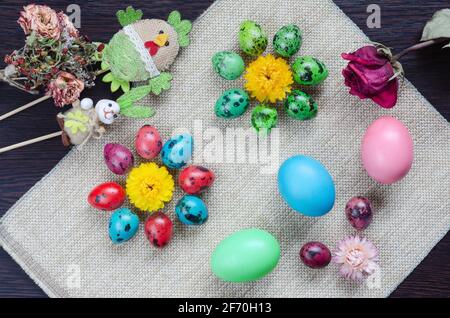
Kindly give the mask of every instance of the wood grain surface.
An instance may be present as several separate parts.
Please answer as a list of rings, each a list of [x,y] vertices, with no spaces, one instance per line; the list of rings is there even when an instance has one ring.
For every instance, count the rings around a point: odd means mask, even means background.
[[[436,10],[450,6],[450,0],[430,0],[426,1],[406,0],[335,0],[336,4],[374,41],[380,42],[392,48],[397,52],[419,41],[423,26]],[[166,0],[144,1],[112,1],[50,0],[44,2],[55,9],[64,10],[71,2],[81,5],[81,31],[96,41],[106,41],[120,28],[115,18],[115,12],[129,4],[142,9],[146,17],[166,17],[171,10],[176,9],[180,10],[184,17],[194,20],[214,1],[210,0]],[[57,138],[0,155],[0,216],[4,214],[13,204],[58,163],[68,150],[63,147]],[[444,51],[436,47],[406,56],[402,61],[408,78],[448,121],[450,118],[450,50]],[[390,297],[450,297],[450,234],[447,235],[405,281],[398,288]],[[50,100],[0,123],[0,147],[57,131],[59,127],[54,119],[58,111]],[[6,252],[0,249],[0,297],[45,297],[43,291],[35,285]],[[21,6],[29,3],[28,1],[2,0],[0,4],[0,28],[2,32],[0,44],[0,57],[23,45],[24,35],[16,22]],[[0,115],[30,101],[34,98],[4,84],[0,83]],[[366,24],[368,4],[375,3],[381,6],[381,29],[369,29]],[[86,94],[96,100],[103,98],[116,98],[107,89],[105,85],[100,84]],[[5,65],[1,61],[0,68]]]

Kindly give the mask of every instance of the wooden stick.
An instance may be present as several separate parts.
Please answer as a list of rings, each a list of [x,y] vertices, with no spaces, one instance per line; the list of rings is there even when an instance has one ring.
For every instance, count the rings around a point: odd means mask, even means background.
[[[24,110],[42,102],[52,97],[47,95],[42,97],[41,97],[29,103],[17,108],[16,109],[5,114],[1,116],[0,117],[0,121],[1,121],[11,116]]]
[[[32,144],[49,139],[57,137],[62,135],[62,131],[61,131],[43,136],[36,138],[32,139],[2,148],[0,148],[0,153],[2,153],[15,149],[26,146]]]

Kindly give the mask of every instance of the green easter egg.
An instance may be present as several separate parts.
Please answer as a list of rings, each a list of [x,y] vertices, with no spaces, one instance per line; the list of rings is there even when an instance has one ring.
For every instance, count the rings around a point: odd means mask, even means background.
[[[241,76],[245,69],[245,65],[243,60],[240,55],[236,53],[227,51],[223,51],[215,54],[212,59],[212,64],[215,71],[223,78],[227,80],[235,80]]]
[[[252,113],[251,121],[253,126],[258,132],[269,133],[272,128],[276,127],[278,120],[278,114],[275,108],[264,105],[260,105],[255,107]]]
[[[314,118],[317,115],[318,109],[317,103],[313,100],[311,96],[299,90],[294,90],[287,98],[284,103],[285,109],[288,115],[293,118],[299,120],[306,120]]]
[[[253,21],[247,20],[242,23],[240,29],[239,34],[239,38],[240,48],[247,54],[253,56],[257,56],[261,54],[266,50],[268,43],[268,38],[266,33],[262,29],[260,25]]]
[[[248,95],[244,90],[235,88],[237,89],[231,89],[224,92],[217,101],[215,107],[215,112],[218,117],[226,119],[231,119],[236,118],[244,114],[248,108],[250,104],[250,99]]]
[[[280,258],[280,246],[276,238],[266,231],[258,229],[245,229],[237,232],[224,239],[215,249],[212,255],[210,263],[212,271],[215,275],[224,281],[240,283],[258,280],[264,277],[274,270],[278,263]]]
[[[324,63],[313,57],[309,56],[304,56],[296,59],[292,67],[294,75],[294,79],[298,84],[307,85],[316,85],[322,82],[328,77],[329,73]]]
[[[290,24],[283,27],[275,34],[273,41],[273,47],[276,52],[281,56],[286,58],[292,56],[298,52],[302,44],[302,33],[300,29],[294,24]]]

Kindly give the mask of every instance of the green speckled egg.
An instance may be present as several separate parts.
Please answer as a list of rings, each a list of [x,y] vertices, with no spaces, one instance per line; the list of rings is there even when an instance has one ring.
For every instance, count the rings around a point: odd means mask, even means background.
[[[253,21],[247,20],[242,23],[240,28],[239,37],[239,41],[241,49],[247,54],[253,56],[257,56],[261,54],[266,50],[268,43],[268,38],[266,34],[262,29],[260,25]]]
[[[245,69],[245,65],[243,60],[240,55],[236,53],[228,51],[223,51],[215,54],[212,59],[212,64],[215,71],[223,78],[227,80],[235,80],[241,76]]]
[[[307,120],[313,118],[317,115],[318,109],[317,103],[313,100],[311,96],[299,90],[294,90],[287,98],[284,105],[288,115],[293,118],[299,120]]]
[[[215,107],[215,112],[218,117],[227,119],[231,119],[236,118],[244,114],[248,108],[250,103],[250,99],[248,95],[244,90],[240,89],[232,89],[225,91],[217,101]]]
[[[298,84],[307,85],[316,85],[324,81],[328,77],[329,73],[324,63],[313,57],[309,56],[306,56],[297,58],[292,66],[292,68],[294,75],[294,79]]]
[[[278,114],[275,108],[264,105],[260,105],[255,107],[252,113],[251,122],[252,120],[252,125],[258,132],[262,132],[268,134],[272,128],[276,127],[278,120]]]
[[[302,33],[300,29],[294,24],[290,24],[283,27],[275,34],[273,41],[273,47],[276,52],[281,56],[286,58],[292,56],[298,52],[302,44]]]

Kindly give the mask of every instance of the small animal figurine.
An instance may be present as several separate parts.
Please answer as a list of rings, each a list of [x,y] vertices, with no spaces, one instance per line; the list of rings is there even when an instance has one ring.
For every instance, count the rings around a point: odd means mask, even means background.
[[[141,10],[136,10],[129,6],[125,11],[121,10],[116,14],[123,29],[116,33],[102,51],[102,69],[108,72],[103,78],[104,82],[111,83],[111,92],[121,89],[125,92],[117,101],[121,108],[121,115],[138,118],[147,118],[154,115],[154,110],[150,107],[140,106],[135,103],[151,93],[158,95],[163,91],[169,89],[171,85],[172,75],[165,71],[171,66],[179,52],[180,48],[188,46],[190,42],[188,35],[192,28],[191,22],[187,20],[182,20],[179,11],[173,11],[169,16],[167,21],[156,19],[142,19],[143,14]],[[148,82],[144,85],[132,89],[130,85],[135,82]]]
[[[120,112],[120,107],[118,103],[114,101],[105,99],[98,101],[95,107],[92,99],[86,98],[81,101],[78,101],[73,104],[71,109],[63,113],[57,114],[57,119],[62,131],[62,141],[65,146],[75,145],[82,146],[91,138],[101,138],[106,131],[103,125],[111,125],[117,119]]]

